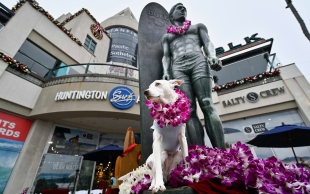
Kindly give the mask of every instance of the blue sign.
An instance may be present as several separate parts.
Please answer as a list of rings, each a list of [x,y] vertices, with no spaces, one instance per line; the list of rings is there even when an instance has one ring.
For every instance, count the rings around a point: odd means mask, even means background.
[[[109,99],[112,105],[117,108],[122,110],[127,109],[133,106],[136,100],[136,97],[134,93],[130,88],[123,86],[120,86],[116,87],[110,92]]]

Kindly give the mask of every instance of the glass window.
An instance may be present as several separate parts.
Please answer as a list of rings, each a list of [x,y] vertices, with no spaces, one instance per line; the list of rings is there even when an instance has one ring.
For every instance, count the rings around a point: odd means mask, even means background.
[[[43,187],[47,188],[50,190],[54,188],[69,188],[72,192],[74,184],[74,179],[76,174],[76,170],[80,169],[79,181],[77,184],[77,191],[84,190],[89,190],[93,175],[93,171],[95,162],[86,160],[80,161],[81,156],[96,149],[99,143],[99,133],[70,128],[70,127],[55,126],[51,135],[51,139],[47,143],[47,154],[44,155],[40,164],[36,180],[32,189],[34,191],[40,193]]]
[[[217,72],[212,70],[212,74],[217,76],[218,78],[218,85],[221,85],[232,82],[235,80],[239,80],[246,77],[253,76],[260,73],[264,73],[266,71],[267,67],[267,62],[263,55],[264,54],[262,54],[243,60],[239,61],[223,66],[222,70]]]
[[[137,33],[130,29],[122,27],[113,27],[108,30],[110,33],[112,37],[112,43],[110,47],[110,50],[107,61],[109,62],[110,61],[123,63],[131,65],[137,67],[137,49],[136,49],[138,41],[137,40]],[[124,49],[124,45],[127,48],[129,49]],[[128,54],[132,55],[128,57],[127,54]],[[130,57],[133,56],[135,57]]]
[[[15,59],[23,64],[27,65],[32,72],[42,77],[46,77],[49,71],[49,69],[53,69],[58,62],[59,64],[59,60],[48,53],[30,41],[26,40],[21,47],[14,57],[14,59]]]
[[[84,45],[86,48],[88,50],[93,53],[94,53],[96,46],[97,43],[88,35],[87,36],[85,40]]]
[[[52,154],[44,154],[41,161],[33,186],[30,193],[37,194],[42,193],[42,190],[48,190],[53,191],[57,194],[57,189],[69,189],[69,191],[73,192],[76,179],[77,170],[81,170],[81,163],[83,159],[81,156],[60,155]]]
[[[228,144],[232,144],[238,141],[245,143],[249,141],[255,137],[262,132],[255,132],[253,129],[253,125],[260,124],[264,126],[265,130],[270,130],[277,126],[282,125],[282,123],[293,125],[306,126],[299,114],[297,110],[287,110],[289,111],[284,111],[266,114],[258,116],[252,117],[248,117],[231,121],[223,122],[225,141]],[[258,158],[267,158],[274,155],[280,160],[287,163],[296,162],[291,148],[261,148],[255,147],[254,149],[255,153]],[[310,161],[310,151],[309,147],[296,147],[294,149],[298,158],[303,157],[307,163]]]

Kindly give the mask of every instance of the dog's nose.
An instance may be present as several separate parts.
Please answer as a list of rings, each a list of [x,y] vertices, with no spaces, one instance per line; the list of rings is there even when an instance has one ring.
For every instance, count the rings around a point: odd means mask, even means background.
[[[148,96],[149,95],[149,91],[147,90],[145,90],[144,93],[145,96]]]

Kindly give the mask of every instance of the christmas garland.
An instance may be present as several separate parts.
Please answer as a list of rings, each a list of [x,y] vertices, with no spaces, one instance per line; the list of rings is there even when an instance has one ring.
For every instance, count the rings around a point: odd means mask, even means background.
[[[0,60],[3,60],[5,62],[11,67],[15,69],[20,72],[29,74],[31,72],[29,68],[27,67],[29,66],[24,65],[21,63],[15,60],[7,55],[3,54],[5,53],[0,52]]]
[[[81,46],[83,45],[81,41],[72,34],[69,30],[64,27],[64,25],[74,18],[81,14],[81,13],[85,11],[91,18],[91,19],[97,23],[98,23],[95,18],[91,15],[87,9],[84,9],[84,8],[72,16],[71,16],[61,23],[59,21],[55,20],[53,16],[52,15],[48,13],[48,11],[39,6],[37,2],[33,0],[20,0],[12,9],[12,10],[14,13],[28,1],[33,7],[44,15],[59,28],[65,33],[67,34],[67,36],[77,43],[80,47]],[[104,29],[103,33],[104,31],[111,39],[111,37]]]
[[[99,24],[100,25],[98,21],[93,17],[87,9],[83,8],[81,10],[69,17],[64,20],[60,25],[64,26],[67,23],[79,15],[84,12],[86,12],[95,23],[91,25],[91,30],[93,34],[97,39],[101,40],[103,36],[101,33],[101,37],[102,35],[101,39],[99,35],[95,35],[95,33],[94,33],[92,28],[97,25]],[[103,31],[110,39],[111,37],[110,35],[103,27],[99,26],[103,29],[99,29]]]
[[[97,39],[101,40],[103,37],[103,32],[105,31],[103,27],[99,25],[101,24],[99,23],[95,24],[92,24],[90,28],[92,33]]]
[[[265,79],[265,78],[281,74],[279,69],[276,69],[272,72],[266,72],[259,74],[256,75],[251,77],[244,78],[240,80],[236,80],[230,83],[228,83],[221,85],[216,86],[211,89],[214,91],[219,91],[225,89],[230,89],[243,84],[246,83],[252,83],[261,80]]]

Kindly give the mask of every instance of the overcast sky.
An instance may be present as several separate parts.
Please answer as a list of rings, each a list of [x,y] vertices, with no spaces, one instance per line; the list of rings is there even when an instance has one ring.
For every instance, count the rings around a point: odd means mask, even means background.
[[[285,0],[261,0],[257,1],[241,0],[205,0],[201,1],[193,0],[185,0],[181,1],[171,0],[158,0],[157,2],[168,10],[176,3],[181,2],[186,6],[188,13],[188,18],[193,24],[198,23],[203,23],[207,26],[211,40],[216,48],[221,46],[228,50],[228,43],[232,42],[234,45],[241,44],[245,44],[244,38],[258,32],[258,36],[267,39],[274,38],[274,41],[271,53],[276,53],[283,66],[284,65],[295,63],[303,73],[310,83],[310,43],[304,35],[298,23],[290,9],[285,9],[286,5]],[[38,0],[39,4],[55,18],[67,12],[74,14],[82,8],[87,8],[94,17],[100,22],[116,14],[129,6],[138,21],[143,7],[150,1],[134,0],[112,0],[108,1],[88,0]],[[294,4],[310,31],[310,0],[292,0]],[[10,8],[16,4],[17,0],[0,0],[3,4]]]

